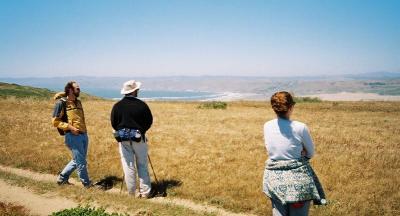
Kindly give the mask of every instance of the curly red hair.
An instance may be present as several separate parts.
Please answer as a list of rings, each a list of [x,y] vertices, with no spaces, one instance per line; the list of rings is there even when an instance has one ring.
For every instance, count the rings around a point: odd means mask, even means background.
[[[283,91],[282,91],[274,93],[271,97],[271,104],[272,108],[276,114],[280,117],[285,117],[290,108],[294,106],[295,104],[294,98],[292,96],[289,92]]]

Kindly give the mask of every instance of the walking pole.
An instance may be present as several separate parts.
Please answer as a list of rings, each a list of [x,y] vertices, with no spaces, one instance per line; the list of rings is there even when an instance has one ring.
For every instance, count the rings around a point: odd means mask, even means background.
[[[148,159],[150,163],[153,173],[153,174],[155,178],[156,184],[159,185],[156,175],[154,171],[154,170],[150,157],[148,153]]]

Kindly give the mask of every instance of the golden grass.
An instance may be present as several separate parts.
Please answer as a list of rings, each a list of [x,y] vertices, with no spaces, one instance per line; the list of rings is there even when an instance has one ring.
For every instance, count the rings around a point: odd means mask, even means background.
[[[262,193],[262,176],[264,168],[264,162],[267,158],[263,140],[263,123],[275,117],[267,102],[231,102],[226,110],[198,109],[199,102],[148,102],[154,116],[154,123],[148,134],[151,157],[158,179],[182,181],[182,185],[169,190],[169,195],[212,204],[237,212],[246,212],[261,215],[270,215],[270,203]],[[322,103],[301,103],[296,105],[293,118],[309,125],[316,147],[316,155],[312,162],[314,168],[325,188],[330,204],[325,207],[311,209],[311,215],[400,215],[400,156],[400,102],[324,102]],[[70,160],[70,154],[63,144],[63,139],[51,125],[51,115],[54,101],[44,101],[12,98],[0,100],[1,123],[0,152],[0,163],[55,174]],[[115,101],[83,101],[89,133],[89,174],[95,181],[107,175],[122,176],[117,146],[111,134],[112,129],[109,120],[110,111]]]
[[[108,210],[111,212],[127,213],[130,215],[139,216],[151,216],[155,215],[160,216],[181,215],[196,216],[215,216],[215,213],[197,212],[181,206],[169,205],[149,202],[144,199],[134,199],[130,196],[126,194],[110,193],[95,189],[83,189],[79,185],[73,186],[57,186],[56,184],[42,181],[38,181],[28,178],[19,176],[8,172],[0,171],[0,179],[4,180],[7,184],[13,185],[19,187],[29,188],[29,191],[46,197],[49,195],[53,196],[64,197],[71,200],[74,200],[82,206],[92,206],[94,205]],[[0,215],[3,216],[1,207],[0,205]],[[10,216],[16,216],[16,214],[7,214]]]
[[[7,216],[29,216],[29,210],[28,210],[24,207],[17,204],[9,203],[5,203],[0,201],[0,215]]]

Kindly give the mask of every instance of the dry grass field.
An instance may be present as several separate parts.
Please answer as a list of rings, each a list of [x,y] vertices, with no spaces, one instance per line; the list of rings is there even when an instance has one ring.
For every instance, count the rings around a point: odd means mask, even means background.
[[[27,216],[29,215],[29,211],[22,206],[11,203],[8,203],[0,202],[0,215],[9,216]]]
[[[235,212],[253,213],[259,215],[270,215],[270,203],[262,193],[262,176],[267,156],[263,141],[263,123],[275,117],[267,102],[229,102],[227,110],[198,109],[199,102],[148,102],[154,116],[154,123],[148,134],[151,157],[158,179],[182,184],[168,189],[168,195],[222,207]],[[311,207],[311,215],[400,215],[400,102],[323,102],[321,103],[300,103],[296,105],[293,118],[308,124],[316,146],[316,156],[312,160],[312,164],[322,183],[330,203],[327,207]],[[29,169],[46,173],[57,174],[70,159],[70,154],[63,143],[63,139],[51,125],[53,101],[47,100],[21,99],[0,99],[0,164]],[[90,143],[88,160],[89,173],[94,181],[110,175],[121,177],[122,173],[116,142],[111,134],[112,129],[109,120],[110,110],[115,101],[82,101],[85,111]]]

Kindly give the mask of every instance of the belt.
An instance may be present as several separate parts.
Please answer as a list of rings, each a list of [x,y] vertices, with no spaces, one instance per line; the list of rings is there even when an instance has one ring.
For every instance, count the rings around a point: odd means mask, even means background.
[[[120,141],[128,141],[137,142],[141,142],[142,140],[142,138],[136,139],[128,139],[120,138]]]
[[[86,132],[79,131],[78,133],[81,134],[85,134]],[[68,131],[65,132],[67,133],[72,133],[70,130]]]

